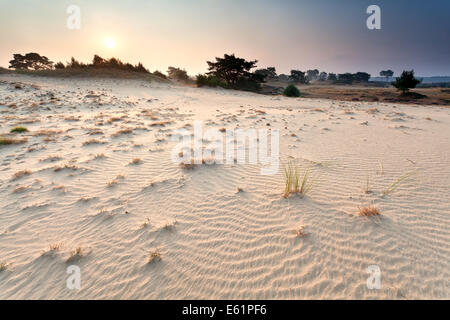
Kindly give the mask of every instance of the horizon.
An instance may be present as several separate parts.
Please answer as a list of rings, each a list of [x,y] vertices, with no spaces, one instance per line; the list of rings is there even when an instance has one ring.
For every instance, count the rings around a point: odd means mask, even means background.
[[[275,67],[278,73],[288,74],[291,69],[303,70],[316,69],[330,73],[367,72],[373,77],[378,77],[381,70],[392,69],[397,76],[404,70],[414,69],[418,77],[450,76],[450,65],[447,61],[450,44],[447,32],[450,28],[450,22],[446,17],[450,4],[442,0],[434,0],[427,2],[399,0],[394,3],[387,1],[361,1],[351,0],[341,3],[325,0],[312,4],[305,1],[286,0],[278,2],[248,0],[244,2],[199,0],[188,4],[180,0],[174,0],[169,3],[159,0],[150,1],[134,0],[132,4],[101,0],[90,2],[84,0],[53,3],[48,0],[34,1],[26,0],[19,3],[2,3],[2,12],[7,13],[0,22],[3,31],[0,37],[3,49],[0,55],[0,66],[7,68],[14,53],[37,52],[55,62],[67,62],[72,56],[83,62],[90,62],[95,53],[105,58],[115,57],[134,64],[141,62],[151,71],[159,70],[165,73],[169,65],[186,69],[190,76],[207,71],[207,62],[226,53],[252,60],[258,60],[258,68]],[[381,7],[381,30],[369,30],[366,26],[366,9],[372,3]],[[66,27],[67,7],[74,4],[81,8],[81,29],[71,31]]]

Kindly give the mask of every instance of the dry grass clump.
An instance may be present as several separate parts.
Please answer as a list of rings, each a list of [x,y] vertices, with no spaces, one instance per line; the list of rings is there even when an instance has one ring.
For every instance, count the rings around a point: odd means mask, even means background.
[[[83,146],[85,146],[95,144],[103,144],[104,142],[100,140],[96,139],[91,139],[87,140],[83,142]]]
[[[24,143],[28,141],[27,139],[18,139],[3,137],[0,136],[0,146],[3,145],[12,145],[17,144]]]
[[[309,175],[310,171],[308,167],[303,174],[300,174],[300,170],[297,164],[293,163],[294,162],[289,162],[285,169],[285,184],[284,197],[287,198],[291,193],[297,194],[303,197],[312,189],[313,185],[312,181],[310,179]]]
[[[145,222],[141,224],[141,228],[147,228],[150,224],[150,219],[148,218],[147,217]]]
[[[367,110],[367,113],[370,114],[375,114],[379,112],[380,111],[376,108],[371,108]]]
[[[371,216],[377,216],[381,215],[379,209],[373,206],[363,207],[359,207],[358,205],[358,212],[360,216],[370,217]]]
[[[34,132],[33,133],[34,136],[53,136],[62,133],[62,131],[60,130],[44,129],[42,130],[41,130]]]
[[[150,127],[165,127],[165,126],[170,124],[173,122],[171,121],[161,121],[159,122],[155,122],[150,124]]]
[[[160,251],[157,247],[157,249],[150,251],[149,256],[148,262],[149,264],[152,263],[163,260],[162,259],[162,256]]]
[[[31,171],[26,169],[27,170],[23,170],[16,172],[13,176],[13,180],[16,180],[21,178],[25,176],[31,175],[32,173]]]
[[[115,177],[117,178],[115,178],[109,182],[108,182],[107,186],[109,187],[112,187],[118,184],[119,183],[119,179],[124,179],[125,177],[124,175],[120,174]]]
[[[0,262],[0,272],[4,271],[8,269],[8,264],[5,262]]]
[[[62,246],[62,243],[54,243],[49,245],[48,250],[44,250],[41,255],[42,256],[46,256],[51,255],[60,250]]]
[[[173,221],[166,223],[163,227],[163,229],[170,231],[173,231],[175,227],[176,223],[177,225],[177,220],[173,220]]]
[[[128,134],[132,134],[133,132],[134,131],[130,128],[124,128],[119,130],[113,134],[112,133],[112,137],[117,137],[121,135]]]
[[[77,248],[72,251],[71,251],[70,255],[66,261],[67,262],[69,263],[70,262],[76,261],[80,259],[84,256],[84,251],[82,247],[77,247]]]
[[[106,156],[102,153],[100,154],[96,154],[93,159],[97,159],[106,158]]]
[[[130,165],[136,165],[142,163],[142,160],[139,158],[134,158],[130,163]]]
[[[302,225],[295,229],[295,233],[296,237],[301,238],[303,238],[307,236],[308,235],[305,231],[305,226]]]
[[[79,167],[75,165],[67,163],[61,166],[58,166],[54,168],[54,172],[58,172],[63,170],[65,169],[69,169],[74,171],[79,169]]]

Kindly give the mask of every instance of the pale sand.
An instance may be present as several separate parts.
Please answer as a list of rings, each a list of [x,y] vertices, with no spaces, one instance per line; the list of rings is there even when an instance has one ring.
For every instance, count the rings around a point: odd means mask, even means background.
[[[30,131],[13,137],[27,137],[27,143],[0,147],[0,261],[8,265],[0,273],[0,299],[54,299],[201,299],[379,299],[450,298],[450,109],[437,106],[416,106],[275,97],[235,91],[190,88],[135,81],[94,80],[57,80],[5,75],[0,77],[0,135],[17,125],[26,126]],[[295,157],[303,167],[310,166],[314,187],[306,197],[283,198],[284,180],[283,166],[275,176],[260,176],[260,165],[201,165],[193,170],[185,170],[170,160],[173,144],[169,133],[195,120],[205,120],[209,128],[269,128],[280,129],[282,164]],[[81,267],[81,291],[66,289],[66,269],[71,263]],[[366,285],[368,265],[378,265],[381,270],[381,290],[369,290]],[[375,205],[381,212],[381,217],[358,217],[358,206]],[[382,193],[396,178],[412,171],[412,176],[399,183],[395,191],[383,198]],[[82,255],[67,263],[71,250],[82,247]],[[150,252],[158,248],[162,259],[148,263]],[[297,237],[295,231],[302,225],[307,236]],[[160,121],[173,121],[163,127],[150,125]],[[12,81],[25,84],[22,89],[15,89]],[[31,170],[16,178],[14,174],[22,170]],[[370,193],[364,193],[368,176]],[[51,244],[57,247],[45,254]]]

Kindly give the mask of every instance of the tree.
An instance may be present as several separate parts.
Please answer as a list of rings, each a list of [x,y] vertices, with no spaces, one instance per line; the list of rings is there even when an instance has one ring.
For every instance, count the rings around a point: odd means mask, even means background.
[[[153,76],[154,75],[161,78],[166,79],[167,77],[166,75],[161,72],[157,70],[153,72]]]
[[[380,71],[379,75],[382,77],[386,77],[386,81],[388,81],[390,77],[391,77],[395,74],[394,73],[392,70],[388,69],[389,70],[384,70]]]
[[[54,65],[55,69],[64,69],[65,67],[63,63],[61,62],[59,62]]]
[[[98,66],[102,66],[104,65],[106,61],[104,59],[97,55],[94,55],[93,61],[92,62],[93,66],[98,67]]]
[[[368,82],[370,78],[370,74],[369,74],[365,72],[358,72],[353,75],[354,79],[354,81],[361,82]]]
[[[290,79],[295,82],[300,83],[307,83],[307,79],[305,76],[305,72],[299,71],[301,70],[291,70]]]
[[[169,78],[172,79],[176,80],[185,81],[189,79],[189,77],[186,71],[179,68],[169,66],[168,69],[167,73]]]
[[[254,72],[256,74],[262,75],[265,79],[276,79],[277,77],[276,69],[273,67],[269,67],[265,69],[259,69]]]
[[[53,69],[53,62],[48,59],[47,57],[39,55],[38,53],[28,53],[24,55],[18,54],[13,54],[13,60],[9,61],[10,65],[9,68],[30,70],[28,69],[36,70]]]
[[[317,79],[319,75],[319,70],[315,69],[313,70],[307,70],[307,77],[309,81],[313,81],[317,80]]]
[[[403,71],[401,75],[401,76],[396,78],[396,81],[392,82],[391,84],[400,91],[402,91],[402,94],[406,94],[409,90],[409,89],[414,88],[418,85],[417,84],[421,83],[421,80],[416,79],[414,76],[414,70],[410,70],[412,71]]]
[[[215,62],[207,61],[208,67],[208,74],[216,77],[223,80],[232,88],[237,88],[238,81],[241,85],[243,82],[250,81],[262,82],[264,79],[261,80],[261,75],[256,75],[251,73],[250,70],[256,67],[257,60],[249,61],[242,58],[235,57],[234,53],[230,55],[226,54],[225,53],[224,58],[215,57],[216,61]]]
[[[337,81],[337,77],[335,73],[329,73],[328,76],[327,80],[330,81]]]
[[[327,73],[325,72],[321,72],[319,75],[319,81],[326,81],[327,79]]]
[[[343,74],[339,74],[338,77],[338,82],[346,84],[352,84],[354,79],[354,75],[350,73],[345,73]]]

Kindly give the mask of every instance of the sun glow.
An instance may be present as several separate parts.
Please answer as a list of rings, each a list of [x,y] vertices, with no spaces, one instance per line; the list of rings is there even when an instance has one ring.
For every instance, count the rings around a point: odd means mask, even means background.
[[[107,48],[112,49],[116,47],[116,41],[112,38],[109,37],[104,39],[104,43]]]

